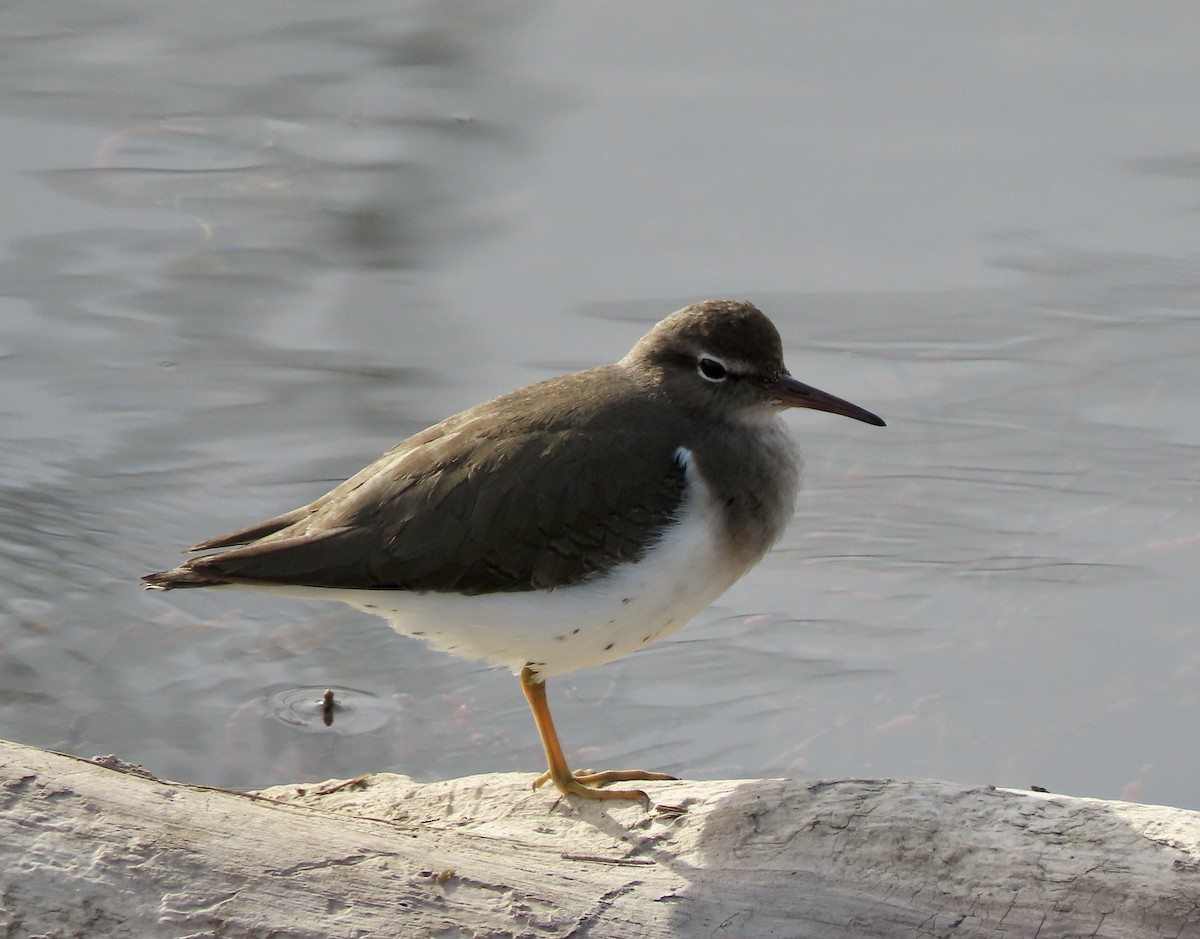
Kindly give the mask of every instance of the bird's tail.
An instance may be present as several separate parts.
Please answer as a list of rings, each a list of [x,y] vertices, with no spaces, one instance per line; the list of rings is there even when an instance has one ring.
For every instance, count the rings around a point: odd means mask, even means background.
[[[187,566],[182,566],[170,570],[146,574],[141,579],[146,590],[167,590],[176,588],[213,586],[230,583],[213,575]]]

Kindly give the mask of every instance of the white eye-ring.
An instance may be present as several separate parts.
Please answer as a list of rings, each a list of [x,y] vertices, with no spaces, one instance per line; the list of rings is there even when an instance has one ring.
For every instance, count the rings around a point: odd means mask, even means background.
[[[702,355],[698,360],[697,369],[702,378],[710,382],[717,383],[724,381],[728,376],[727,366],[717,358],[707,355]]]

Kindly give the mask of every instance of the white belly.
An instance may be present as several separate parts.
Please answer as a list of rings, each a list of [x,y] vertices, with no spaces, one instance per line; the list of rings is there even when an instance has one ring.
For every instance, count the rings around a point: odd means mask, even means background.
[[[678,630],[720,596],[745,572],[747,564],[729,561],[728,552],[720,551],[721,537],[709,491],[691,464],[690,453],[681,450],[680,458],[688,468],[688,489],[677,520],[637,564],[623,564],[605,576],[577,585],[549,590],[494,593],[470,596],[448,593],[303,587],[252,587],[309,599],[338,600],[387,619],[397,632],[422,639],[438,649],[510,668],[516,673],[528,664],[544,678],[617,659]]]

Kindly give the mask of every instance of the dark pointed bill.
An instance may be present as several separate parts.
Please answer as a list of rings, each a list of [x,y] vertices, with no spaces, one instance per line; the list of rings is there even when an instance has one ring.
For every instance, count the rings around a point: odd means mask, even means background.
[[[836,414],[877,426],[886,426],[885,422],[875,414],[847,401],[796,380],[789,375],[782,375],[768,387],[768,391],[785,407],[795,407],[812,409]]]

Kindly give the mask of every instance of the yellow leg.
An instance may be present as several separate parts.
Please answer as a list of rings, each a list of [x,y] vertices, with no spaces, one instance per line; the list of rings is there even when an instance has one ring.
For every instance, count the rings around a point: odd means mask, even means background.
[[[642,790],[605,790],[597,788],[608,783],[635,780],[672,780],[676,778],[668,774],[639,770],[572,773],[563,754],[548,706],[544,681],[538,680],[530,667],[526,666],[520,674],[521,685],[534,717],[548,761],[548,770],[533,783],[535,789],[551,781],[561,793],[578,795],[584,798],[606,800],[637,800],[649,805],[649,797]]]

